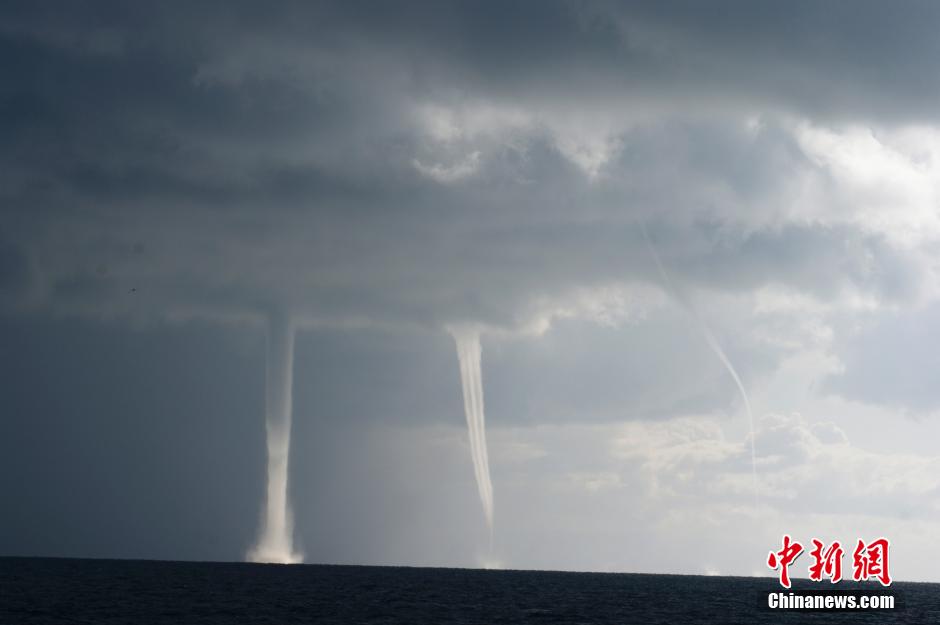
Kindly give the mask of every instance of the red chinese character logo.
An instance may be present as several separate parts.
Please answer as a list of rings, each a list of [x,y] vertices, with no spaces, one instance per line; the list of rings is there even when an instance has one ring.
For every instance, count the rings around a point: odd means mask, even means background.
[[[809,567],[809,578],[814,581],[818,582],[822,580],[824,574],[829,578],[831,583],[838,583],[842,578],[842,559],[844,551],[838,541],[833,542],[827,549],[823,550],[824,544],[815,538],[812,540],[814,548],[810,553],[814,560],[814,564]]]
[[[889,586],[892,581],[889,574],[888,559],[889,541],[884,538],[879,538],[866,545],[859,539],[853,555],[853,579],[857,581],[865,581],[872,578],[876,579],[884,586]]]
[[[767,562],[768,566],[772,569],[780,568],[780,582],[783,587],[788,588],[791,586],[788,571],[788,566],[794,562],[803,550],[803,546],[797,542],[791,542],[790,535],[783,535],[783,548],[778,552],[770,552]]]

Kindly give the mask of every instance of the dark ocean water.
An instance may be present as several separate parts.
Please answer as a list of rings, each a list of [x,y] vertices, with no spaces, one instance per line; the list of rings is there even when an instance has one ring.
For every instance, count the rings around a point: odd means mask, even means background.
[[[213,563],[21,558],[0,558],[0,625],[67,623],[119,624],[256,623],[418,624],[496,624],[503,623],[572,624],[657,623],[681,625],[687,623],[940,623],[940,585],[896,583],[886,590],[895,596],[899,607],[893,611],[808,613],[799,611],[772,611],[762,608],[768,593],[781,590],[772,578],[744,578],[655,575],[305,565],[291,566]],[[879,585],[838,584],[838,588],[883,593]],[[823,585],[796,580],[793,588],[825,589]]]

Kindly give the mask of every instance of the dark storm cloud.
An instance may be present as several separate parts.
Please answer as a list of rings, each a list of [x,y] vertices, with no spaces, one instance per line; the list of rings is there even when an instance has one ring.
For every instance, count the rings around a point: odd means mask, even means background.
[[[819,119],[919,120],[929,83],[904,51],[930,50],[935,39],[923,27],[934,7],[912,4],[896,12],[877,6],[796,4],[783,9],[740,2],[704,7],[694,4],[401,4],[392,9],[357,4],[253,3],[140,5],[100,3],[78,7],[24,3],[8,5],[0,34],[0,61],[8,78],[0,89],[1,164],[0,304],[23,311],[157,319],[167,315],[258,316],[277,306],[330,324],[426,327],[466,320],[504,329],[538,329],[555,317],[591,317],[572,302],[582,290],[662,284],[640,232],[644,222],[675,282],[694,291],[740,294],[773,284],[835,302],[847,291],[900,302],[916,295],[925,273],[916,254],[862,223],[827,216],[829,195],[807,209],[791,187],[809,177],[825,189],[833,173],[808,154],[787,114]],[[658,384],[670,359],[687,351],[687,320],[671,311],[669,324],[647,319],[625,332],[591,385],[581,385],[559,353],[617,344],[604,331],[558,336],[554,370],[524,350],[489,360],[494,410],[507,420],[584,419],[716,409],[735,395],[728,385],[703,383],[709,356],[688,360],[670,397]],[[383,350],[382,332],[356,340],[353,333],[319,347],[312,396],[354,396],[352,386],[410,389],[410,380],[435,378],[421,397],[448,384],[398,348]],[[365,398],[340,410],[350,415],[429,419],[444,411],[450,396],[415,416],[411,390]],[[782,353],[745,351],[735,358],[756,379],[769,371]],[[912,83],[887,107],[888,80]],[[513,384],[529,370],[529,392],[515,393]],[[440,340],[427,353],[447,354]]]
[[[834,193],[805,197],[793,190],[809,180],[824,191],[833,185],[833,171],[807,150],[788,115],[818,121],[869,119],[882,123],[920,120],[933,85],[912,54],[936,45],[925,25],[934,7],[912,4],[896,11],[873,5],[800,3],[783,9],[746,3],[697,4],[399,4],[393,9],[356,4],[253,3],[140,5],[97,3],[82,6],[8,4],[0,33],[0,62],[8,78],[0,88],[2,229],[0,233],[0,304],[20,310],[142,319],[169,315],[256,316],[278,306],[332,324],[440,327],[454,321],[480,322],[494,328],[531,330],[558,316],[590,316],[571,302],[584,290],[662,284],[638,225],[644,222],[677,283],[702,292],[747,293],[771,284],[836,302],[846,291],[897,302],[914,297],[925,279],[917,253],[869,225],[831,212],[856,200]],[[618,399],[629,414],[669,412],[676,403],[640,400]],[[701,394],[691,367],[684,382],[701,410],[714,409],[722,400]],[[584,415],[617,415],[616,401],[606,396]],[[772,366],[751,352],[743,367],[766,373]],[[685,322],[673,318],[673,329],[645,330],[666,342]],[[552,412],[517,407],[504,410],[511,419]],[[514,367],[566,379],[527,362]],[[499,407],[514,403],[494,381]],[[638,360],[610,364],[643,373]],[[375,414],[382,407],[370,404],[352,412]],[[339,380],[348,369],[322,366]]]
[[[192,26],[182,28],[218,50],[245,44],[291,48],[389,53],[408,63],[408,88],[417,91],[467,87],[470,91],[519,97],[555,95],[579,87],[588,87],[603,97],[638,93],[640,98],[695,94],[727,103],[743,101],[760,106],[786,106],[814,117],[935,117],[930,98],[938,96],[940,81],[933,76],[931,59],[940,51],[932,30],[938,10],[931,2],[911,2],[898,9],[875,2],[798,2],[776,5],[737,1],[706,5],[682,0],[678,2],[589,3],[573,2],[517,3],[406,3],[380,9],[369,3],[316,4],[290,3],[259,9],[251,4],[231,7],[226,16],[205,27],[208,15],[182,14]],[[264,68],[263,64],[246,66],[247,73]]]
[[[139,287],[137,308],[241,312],[280,302],[330,320],[354,317],[438,323],[463,316],[510,327],[523,321],[533,296],[562,296],[574,286],[633,279],[644,272],[633,217],[658,215],[680,240],[740,246],[724,249],[699,248],[688,262],[718,288],[769,281],[817,282],[844,269],[837,264],[812,277],[792,264],[824,265],[817,254],[843,240],[869,247],[870,234],[844,230],[833,242],[807,228],[781,234],[732,232],[753,213],[767,212],[782,178],[813,168],[789,135],[771,126],[751,137],[721,117],[605,129],[620,145],[606,181],[590,182],[560,147],[556,125],[580,109],[608,114],[629,106],[700,118],[687,98],[691,94],[745,111],[759,111],[771,101],[797,112],[881,111],[866,95],[889,91],[879,78],[913,81],[891,116],[916,116],[924,76],[911,69],[888,71],[908,55],[878,55],[879,67],[870,67],[873,25],[901,48],[934,46],[922,19],[904,19],[904,13],[934,10],[913,4],[901,12],[834,4],[800,4],[785,11],[743,3],[705,9],[696,5],[496,5],[408,4],[382,10],[360,5],[228,4],[221,15],[209,5],[138,7],[101,3],[82,8],[18,4],[9,6],[0,42],[5,74],[2,102],[5,234],[36,257],[50,307],[129,310],[124,291]],[[485,119],[482,130],[451,141],[429,139],[420,119],[423,106],[479,101],[536,114],[518,128],[502,130]],[[484,154],[470,176],[445,185],[421,175],[413,163],[429,163],[449,175],[474,153]],[[755,241],[783,236],[792,257],[762,263]],[[715,181],[731,190],[731,201],[705,195]],[[727,232],[715,243],[706,222],[717,218]],[[846,107],[843,98],[858,96],[859,107]],[[711,258],[730,257],[712,272]],[[830,28],[847,17],[847,28]]]

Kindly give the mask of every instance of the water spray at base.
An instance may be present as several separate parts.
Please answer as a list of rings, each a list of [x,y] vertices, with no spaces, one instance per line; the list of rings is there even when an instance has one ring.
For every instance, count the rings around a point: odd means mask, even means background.
[[[471,453],[477,485],[492,544],[493,522],[493,495],[489,469],[485,430],[485,420],[481,368],[481,347],[479,331],[474,329],[455,327],[447,328],[455,340],[459,363],[465,413],[469,435]]]
[[[302,562],[303,555],[293,550],[293,519],[288,497],[288,472],[292,410],[292,396],[294,329],[291,319],[285,315],[274,315],[269,322],[267,340],[266,396],[267,472],[267,491],[258,543],[247,554],[248,561],[286,564]]]
[[[693,318],[702,332],[709,347],[718,358],[735,383],[742,399],[749,424],[751,465],[754,505],[756,510],[758,503],[758,483],[756,467],[755,433],[753,416],[749,399],[743,384],[735,368],[711,330],[702,318],[692,303],[671,279],[662,262],[644,223],[640,220],[639,225],[649,250],[667,289],[673,294],[683,307]]]

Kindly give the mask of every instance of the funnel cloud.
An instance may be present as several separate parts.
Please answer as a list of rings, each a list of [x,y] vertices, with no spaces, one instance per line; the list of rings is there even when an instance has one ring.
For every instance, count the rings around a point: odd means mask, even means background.
[[[480,335],[478,330],[467,328],[450,328],[450,332],[455,339],[460,369],[461,382],[473,464],[475,476],[486,522],[491,534],[493,530],[493,490],[490,476],[487,446],[486,441],[484,403],[481,370],[481,351]]]
[[[737,371],[716,337],[687,296],[680,290],[670,277],[643,222],[639,221],[639,225],[648,249],[655,263],[665,287],[671,291],[682,306],[693,318],[701,331],[709,347],[720,361],[734,382],[742,399],[748,420],[750,457],[753,494],[755,508],[757,507],[759,491],[756,466],[757,462],[756,457],[754,420],[749,398],[742,381]]]
[[[266,390],[267,475],[266,498],[262,515],[262,524],[257,543],[247,554],[247,559],[252,562],[277,563],[288,564],[301,562],[304,557],[293,548],[293,518],[288,496],[288,477],[292,408],[294,329],[291,319],[286,315],[273,315],[268,324]]]

